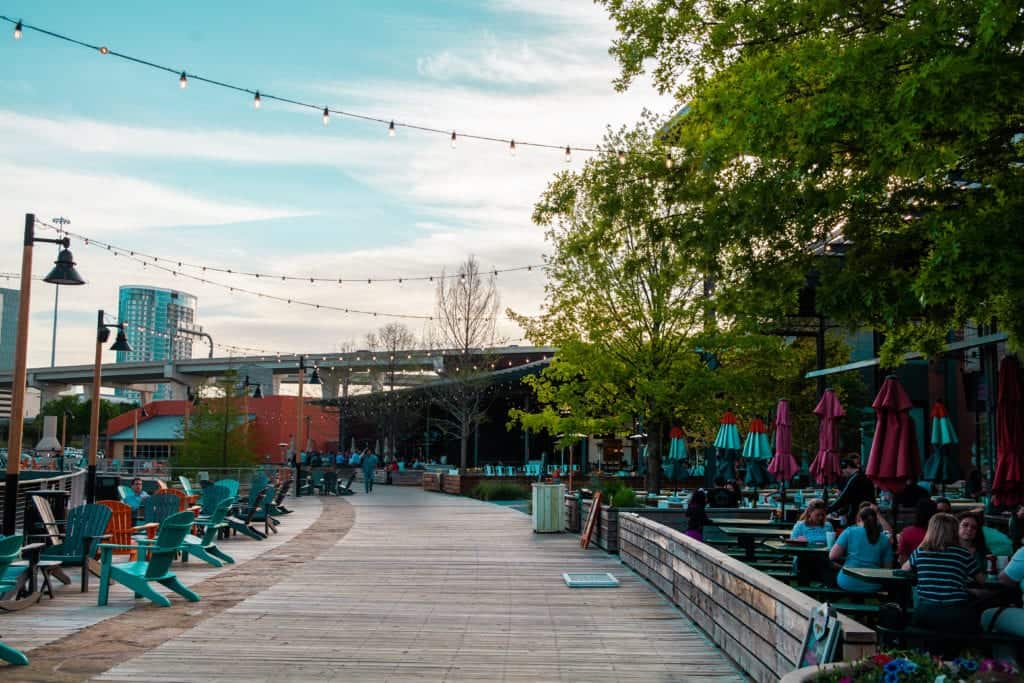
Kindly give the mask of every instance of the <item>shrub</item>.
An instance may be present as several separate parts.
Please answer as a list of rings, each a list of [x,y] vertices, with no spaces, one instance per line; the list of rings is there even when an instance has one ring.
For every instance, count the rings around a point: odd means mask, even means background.
[[[482,482],[472,489],[471,496],[480,500],[488,501],[497,500],[513,500],[528,499],[530,496],[529,490],[522,485],[510,482],[495,482]]]

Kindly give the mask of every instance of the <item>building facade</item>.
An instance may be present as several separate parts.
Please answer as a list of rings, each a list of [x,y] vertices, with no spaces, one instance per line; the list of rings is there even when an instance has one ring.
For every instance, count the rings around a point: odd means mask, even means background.
[[[117,352],[116,362],[155,361],[191,358],[194,336],[181,333],[179,329],[194,329],[197,311],[197,299],[194,295],[175,290],[134,285],[122,285],[119,290],[118,320],[126,324],[125,329],[132,352]],[[151,398],[158,400],[171,397],[170,388],[165,384],[160,384]],[[119,391],[118,395],[138,399],[138,392]]]

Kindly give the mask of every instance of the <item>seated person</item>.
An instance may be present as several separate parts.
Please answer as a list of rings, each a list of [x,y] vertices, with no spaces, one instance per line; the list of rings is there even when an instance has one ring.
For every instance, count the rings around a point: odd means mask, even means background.
[[[883,524],[877,508],[873,503],[865,502],[857,515],[857,525],[849,527],[843,531],[832,548],[829,557],[834,562],[843,562],[843,568],[884,568],[891,567],[893,562],[892,548],[889,534],[883,530]],[[840,571],[837,578],[837,583],[839,587],[850,592],[861,593],[874,593],[881,589],[880,585],[862,580]]]
[[[904,509],[911,509],[916,508],[918,501],[924,499],[930,499],[930,492],[916,482],[908,481],[903,491],[895,495],[893,500],[894,504]]]
[[[349,460],[349,465],[355,467],[360,465],[362,460],[360,453],[357,451],[353,452]]]
[[[724,478],[719,477],[715,481],[715,488],[711,489],[707,494],[708,506],[716,508],[734,508],[739,507],[739,497],[734,489],[727,488],[726,482]]]
[[[918,501],[915,511],[915,517],[913,523],[905,527],[900,533],[898,537],[897,551],[898,561],[901,565],[907,561],[911,553],[919,546],[925,535],[930,518],[936,513],[936,503],[930,499],[923,499]]]
[[[952,506],[950,502],[947,498],[941,496],[934,499],[936,504],[937,512],[952,514]]]
[[[127,504],[134,511],[139,511],[142,501],[150,496],[143,490],[142,480],[136,477],[132,481],[130,487],[131,491],[125,498],[123,502]]]
[[[912,552],[903,569],[916,571],[916,598],[913,619],[913,625],[936,630],[953,629],[960,631],[977,630],[977,615],[970,603],[968,584],[971,580],[984,583],[985,575],[980,570],[972,553],[959,544],[959,522],[952,514],[938,513],[931,518],[925,537],[918,548]]]
[[[811,544],[825,545],[828,539],[827,534],[835,532],[832,525],[826,518],[826,505],[823,499],[815,498],[809,501],[806,508],[801,517],[794,526],[790,535],[790,539],[803,540]],[[833,572],[827,558],[823,556],[796,555],[793,562],[794,569],[801,584],[817,581],[827,584],[832,582]]]
[[[974,558],[979,571],[984,571],[990,551],[985,540],[984,534],[980,531],[983,525],[983,515],[972,511],[959,514],[958,519],[958,539],[959,545],[970,552]]]
[[[1024,609],[1017,607],[998,607],[984,610],[981,617],[981,626],[984,631],[1009,634],[1024,637]],[[1020,548],[1013,556],[1007,565],[999,574],[999,583],[1011,589],[1020,590],[1024,577],[1024,548]],[[1004,657],[1005,653],[996,652],[997,656]]]

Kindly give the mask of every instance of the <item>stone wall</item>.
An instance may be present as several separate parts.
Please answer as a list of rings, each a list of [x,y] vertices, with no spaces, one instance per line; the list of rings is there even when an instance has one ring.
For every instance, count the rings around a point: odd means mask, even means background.
[[[618,515],[618,544],[622,561],[654,584],[678,606],[731,658],[755,681],[775,681],[795,668],[811,611],[818,603],[813,599],[731,557],[666,526],[636,514],[624,512]],[[840,617],[844,635],[842,659],[850,660],[874,653],[876,640],[874,631],[846,617]]]

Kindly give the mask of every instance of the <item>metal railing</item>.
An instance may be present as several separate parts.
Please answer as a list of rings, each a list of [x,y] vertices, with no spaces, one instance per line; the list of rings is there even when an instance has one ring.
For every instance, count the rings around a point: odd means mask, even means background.
[[[68,508],[84,503],[85,478],[86,470],[77,470],[69,473],[61,473],[41,471],[32,471],[22,472],[18,485],[17,503],[15,521],[15,528],[19,530],[23,529],[26,494],[36,491],[51,490],[61,490],[69,492]],[[4,491],[5,486],[4,482],[0,480],[0,492]]]

